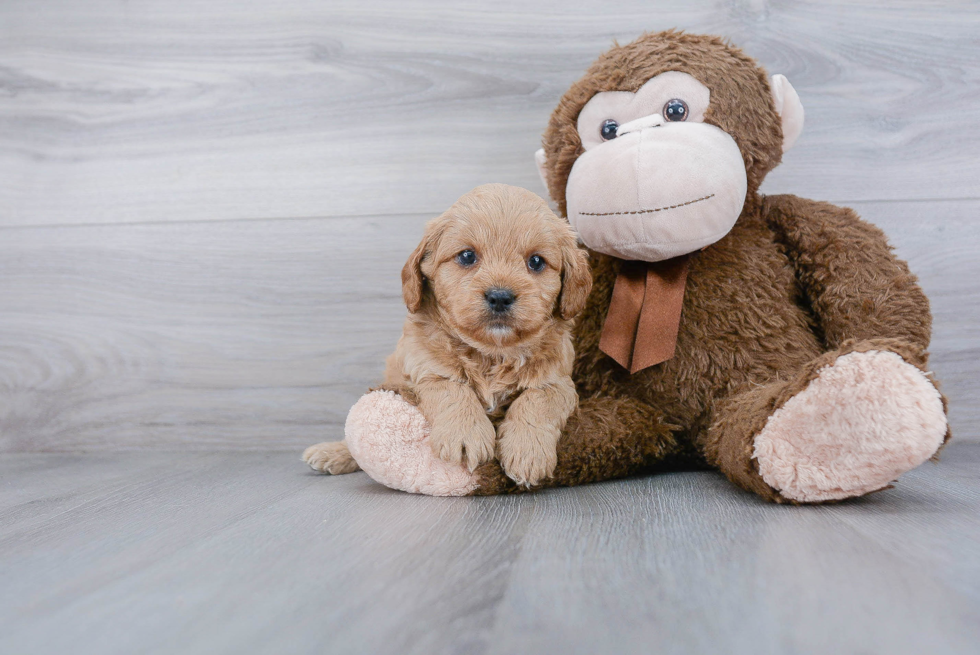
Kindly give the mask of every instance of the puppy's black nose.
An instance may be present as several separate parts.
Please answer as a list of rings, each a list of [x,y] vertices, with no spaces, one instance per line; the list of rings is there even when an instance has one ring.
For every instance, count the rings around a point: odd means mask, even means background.
[[[485,292],[485,299],[492,312],[497,313],[503,313],[509,310],[515,299],[515,295],[512,290],[496,287],[490,289]]]

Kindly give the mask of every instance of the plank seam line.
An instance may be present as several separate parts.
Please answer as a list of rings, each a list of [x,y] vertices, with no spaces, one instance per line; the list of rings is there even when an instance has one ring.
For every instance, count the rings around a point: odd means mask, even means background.
[[[88,223],[72,223],[0,225],[0,230],[51,229],[72,228],[84,228],[140,226],[192,224],[213,224],[255,222],[304,221],[335,221],[353,219],[369,219],[399,217],[437,217],[445,210],[434,212],[416,212],[361,214],[322,216],[270,217],[225,218],[221,219],[188,219],[166,220],[136,221],[111,221]]]
[[[429,216],[435,217],[441,214],[445,209],[435,211],[424,211],[397,213],[348,214],[322,216],[266,217],[256,217],[213,219],[192,219],[137,221],[111,221],[88,223],[60,223],[31,225],[27,224],[13,225],[0,225],[0,231],[7,230],[78,228],[113,227],[192,224],[214,224],[244,222],[311,221],[329,221],[334,220]],[[880,199],[829,199],[826,201],[836,205],[866,204],[932,203],[939,202],[965,202],[980,201],[980,197],[969,197],[935,198]],[[779,194],[762,194],[766,195],[781,195]]]

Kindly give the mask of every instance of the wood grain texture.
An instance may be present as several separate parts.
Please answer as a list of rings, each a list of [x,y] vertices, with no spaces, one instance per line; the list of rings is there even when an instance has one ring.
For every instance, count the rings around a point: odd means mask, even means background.
[[[305,446],[318,441],[341,438],[346,411],[367,388],[379,383],[385,357],[393,350],[405,315],[398,272],[420,237],[426,215],[280,221],[241,221],[5,229],[0,247],[0,391],[0,451],[150,449],[254,449]],[[980,240],[980,200],[921,203],[861,203],[855,208],[887,231],[901,256],[907,257],[930,297],[935,317],[932,363],[951,401],[951,419],[957,439],[980,439],[980,413],[974,401],[980,391],[979,263],[974,247]]]
[[[509,497],[446,499],[407,495],[382,488],[360,473],[334,478],[310,474],[295,453],[148,453],[8,455],[0,461],[0,650],[7,653],[420,653],[753,653],[974,653],[980,640],[980,490],[980,444],[952,444],[939,464],[928,464],[904,476],[897,488],[839,505],[799,508],[768,505],[712,473],[680,473]]]
[[[0,10],[0,226],[423,213],[436,213],[472,186],[494,180],[542,190],[531,159],[549,114],[564,90],[613,39],[629,41],[643,31],[675,27],[727,36],[774,72],[788,74],[807,108],[807,129],[766,188],[840,201],[980,197],[980,13],[973,2],[955,0],[927,3],[838,0],[820,3],[751,1],[620,2],[613,9],[598,0],[440,4],[425,0],[239,2],[125,1],[7,0]]]
[[[348,408],[367,388],[380,382],[384,359],[394,347],[405,315],[398,272],[421,235],[424,216],[378,218],[168,224],[7,230],[0,246],[0,307],[0,446],[2,450],[125,448],[298,447],[338,437]]]
[[[975,653],[980,642],[980,443],[980,271],[980,13],[975,2],[696,0],[689,2],[434,2],[430,0],[211,0],[6,0],[0,4],[0,623],[0,653],[624,653]],[[950,400],[955,440],[941,459],[906,474],[895,489],[834,506],[797,508],[769,506],[711,473],[677,473],[514,497],[443,499],[393,493],[359,473],[332,479],[311,474],[297,455],[310,442],[339,438],[348,407],[378,378],[404,319],[398,272],[428,220],[477,183],[506,182],[543,192],[531,159],[549,114],[566,87],[612,42],[670,26],[724,35],[795,84],[807,109],[807,128],[763,189],[849,204],[884,229],[930,295],[935,319],[932,363]]]

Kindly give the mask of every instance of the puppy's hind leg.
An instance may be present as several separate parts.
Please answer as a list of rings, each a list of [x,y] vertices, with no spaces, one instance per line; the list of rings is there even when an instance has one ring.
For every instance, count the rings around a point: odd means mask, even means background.
[[[336,441],[334,442],[323,442],[309,447],[303,452],[302,459],[313,469],[319,472],[337,475],[351,473],[361,469],[351,455],[345,441]]]

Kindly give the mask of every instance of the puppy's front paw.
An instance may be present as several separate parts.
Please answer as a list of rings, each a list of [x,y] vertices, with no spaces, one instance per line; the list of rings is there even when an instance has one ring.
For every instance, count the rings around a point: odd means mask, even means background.
[[[344,441],[318,443],[309,447],[303,452],[302,459],[315,471],[336,475],[349,473],[361,470],[351,455]]]
[[[430,434],[430,443],[434,453],[441,459],[452,464],[463,464],[472,472],[475,468],[493,457],[496,434],[492,424],[485,414],[475,414],[467,418],[445,419],[433,422]]]
[[[505,420],[498,428],[497,457],[506,475],[519,485],[530,487],[537,485],[553,475],[557,464],[557,443],[560,432],[555,428],[539,426],[533,429],[527,424]]]

